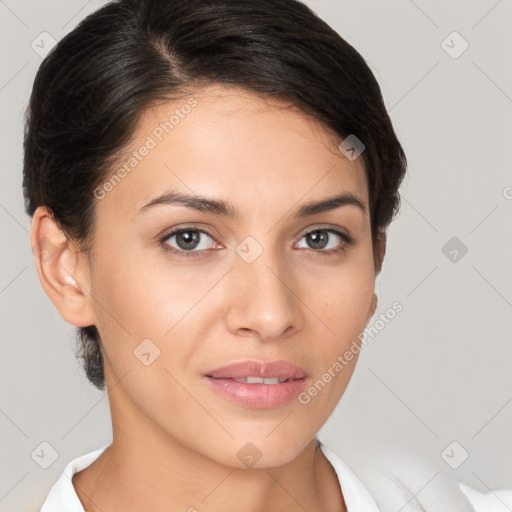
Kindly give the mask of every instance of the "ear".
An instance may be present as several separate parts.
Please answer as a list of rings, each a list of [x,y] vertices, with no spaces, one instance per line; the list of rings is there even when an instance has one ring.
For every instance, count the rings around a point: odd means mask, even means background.
[[[94,325],[95,319],[90,304],[90,278],[87,254],[78,252],[73,243],[69,241],[53,218],[49,209],[44,206],[39,206],[34,213],[30,233],[30,241],[34,255],[35,264],[42,287],[57,308],[61,316],[67,323],[79,327]]]
[[[378,302],[378,298],[376,294],[374,293],[372,297],[372,299],[370,307],[368,311],[367,322],[368,323],[369,321],[373,316],[377,308]]]
[[[375,277],[379,274],[382,268],[383,260],[385,255],[386,249],[387,238],[385,230],[383,228],[379,228],[377,234],[377,239],[375,243],[374,257],[374,261]],[[372,299],[368,312],[367,322],[372,318],[377,308],[378,302],[378,297],[374,292]]]
[[[377,233],[377,239],[375,243],[374,259],[375,275],[379,274],[382,268],[384,258],[386,251],[387,239],[387,235],[384,228],[379,227]]]

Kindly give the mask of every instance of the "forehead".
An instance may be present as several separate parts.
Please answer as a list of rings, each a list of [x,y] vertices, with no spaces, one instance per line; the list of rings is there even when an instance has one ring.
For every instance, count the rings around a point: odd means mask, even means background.
[[[200,195],[205,194],[230,200],[243,213],[252,208],[275,213],[275,204],[285,205],[349,191],[367,204],[367,184],[362,157],[350,162],[337,147],[341,140],[316,120],[304,114],[286,101],[263,97],[239,87],[213,85],[192,92],[179,99],[154,104],[141,114],[131,142],[105,178],[112,184],[98,208],[126,216],[130,216],[151,199],[170,189]]]

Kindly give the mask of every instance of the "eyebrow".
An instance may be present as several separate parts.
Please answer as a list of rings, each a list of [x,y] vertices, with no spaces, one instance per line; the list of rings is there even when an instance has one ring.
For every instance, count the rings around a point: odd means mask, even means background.
[[[142,207],[137,211],[136,216],[149,210],[158,205],[179,205],[188,207],[198,211],[211,213],[225,217],[232,218],[237,217],[237,213],[233,205],[223,200],[212,199],[191,194],[173,191],[168,191],[158,196]],[[349,205],[354,206],[361,210],[364,214],[366,207],[362,200],[350,192],[346,192],[323,200],[309,202],[301,206],[295,214],[296,218],[301,218],[333,210],[340,207]]]

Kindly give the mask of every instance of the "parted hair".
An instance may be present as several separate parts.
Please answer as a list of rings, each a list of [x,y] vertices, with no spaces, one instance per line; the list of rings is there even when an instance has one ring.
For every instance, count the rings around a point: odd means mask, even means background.
[[[216,83],[245,87],[249,91],[286,100],[292,106],[316,120],[342,140],[353,134],[366,146],[361,156],[369,185],[370,217],[374,248],[378,229],[385,229],[398,213],[400,205],[399,187],[406,171],[406,158],[385,107],[379,85],[363,57],[333,29],[299,0],[116,0],[108,3],[84,19],[52,48],[38,69],[25,114],[23,184],[26,214],[32,216],[38,206],[46,206],[67,237],[75,242],[80,251],[90,251],[95,218],[95,188],[104,181],[113,164],[129,143],[141,114],[156,101],[177,99],[193,88]],[[78,350],[87,378],[99,389],[106,389],[100,336],[96,326],[77,327]]]

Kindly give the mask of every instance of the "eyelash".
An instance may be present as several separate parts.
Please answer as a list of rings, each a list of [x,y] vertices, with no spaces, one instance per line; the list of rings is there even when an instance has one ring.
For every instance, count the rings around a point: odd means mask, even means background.
[[[216,239],[208,232],[201,229],[190,227],[180,228],[165,235],[159,239],[160,244],[165,251],[176,255],[183,258],[193,258],[202,257],[201,253],[211,251],[216,249],[194,251],[190,251],[178,250],[165,243],[174,236],[184,232],[195,232],[204,233],[214,240]],[[336,249],[324,250],[308,249],[323,256],[333,256],[341,251],[346,253],[349,247],[354,243],[354,239],[347,234],[332,228],[318,228],[307,232],[302,235],[301,239],[310,234],[323,231],[333,233],[339,236],[343,241],[342,245]]]

